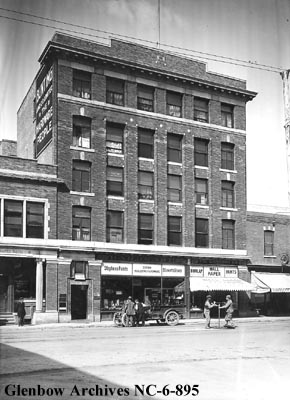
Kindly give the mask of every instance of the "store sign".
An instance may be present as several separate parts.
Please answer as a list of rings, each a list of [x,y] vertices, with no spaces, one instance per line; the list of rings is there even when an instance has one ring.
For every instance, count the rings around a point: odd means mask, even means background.
[[[132,264],[122,263],[104,263],[102,266],[101,270],[101,274],[104,275],[132,275]]]
[[[139,264],[135,263],[137,264],[133,264],[133,275],[144,276],[161,276],[161,265],[149,264]]]
[[[225,268],[225,272],[224,276],[228,278],[233,278],[231,277],[237,278],[238,276],[238,269],[236,268]]]
[[[165,277],[184,277],[185,273],[185,271],[184,266],[176,265],[162,265],[162,276]]]
[[[36,94],[36,140],[35,144],[36,158],[41,151],[45,148],[52,139],[52,130],[53,108],[52,102],[53,82],[53,68],[52,66],[38,85],[37,83]]]
[[[190,276],[195,277],[203,277],[203,267],[195,267],[191,266],[190,269]]]
[[[204,277],[227,277],[225,278],[237,277],[238,275],[238,273],[237,268],[225,267],[212,266],[210,267],[204,267]]]

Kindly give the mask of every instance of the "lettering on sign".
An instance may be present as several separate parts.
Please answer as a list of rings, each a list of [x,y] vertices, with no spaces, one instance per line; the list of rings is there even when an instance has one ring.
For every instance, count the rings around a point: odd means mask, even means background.
[[[132,275],[132,264],[122,263],[104,263],[101,268],[101,274],[104,275]]]
[[[203,277],[203,268],[201,267],[195,267],[191,266],[190,269],[190,276],[197,277]]]
[[[204,277],[224,277],[224,268],[215,266],[210,266],[212,267],[205,267],[204,270]]]
[[[185,271],[184,266],[172,265],[162,265],[162,276],[168,277],[179,276],[184,277],[185,273]]]
[[[225,277],[238,277],[238,272],[237,268],[225,268]]]
[[[161,276],[161,265],[147,264],[133,264],[133,275],[146,276]]]

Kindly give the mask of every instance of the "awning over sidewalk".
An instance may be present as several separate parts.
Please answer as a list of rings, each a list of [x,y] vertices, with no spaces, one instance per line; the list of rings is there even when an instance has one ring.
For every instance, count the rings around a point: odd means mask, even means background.
[[[252,272],[252,283],[256,286],[252,293],[265,293],[270,291],[273,293],[290,293],[290,274],[280,273],[268,273]]]
[[[252,291],[254,287],[253,285],[249,283],[238,278],[214,278],[194,277],[190,277],[190,287],[191,291]]]

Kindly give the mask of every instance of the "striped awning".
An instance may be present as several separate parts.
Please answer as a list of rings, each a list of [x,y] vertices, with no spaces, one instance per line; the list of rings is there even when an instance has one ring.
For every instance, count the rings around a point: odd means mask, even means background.
[[[280,273],[266,273],[252,272],[252,282],[255,286],[254,293],[265,293],[270,291],[273,293],[290,293],[290,274]]]
[[[190,277],[190,287],[191,291],[249,291],[253,290],[254,286],[250,283],[245,281],[238,278],[214,278],[194,277]]]

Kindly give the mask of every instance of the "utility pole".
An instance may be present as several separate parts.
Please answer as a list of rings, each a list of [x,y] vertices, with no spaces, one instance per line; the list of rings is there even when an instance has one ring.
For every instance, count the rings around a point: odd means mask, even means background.
[[[288,191],[288,205],[290,208],[290,71],[289,69],[282,72],[281,71],[281,75],[283,82],[283,88],[284,106],[285,126],[284,124],[285,132],[286,147],[287,163],[287,169]]]

